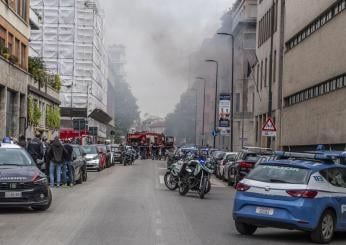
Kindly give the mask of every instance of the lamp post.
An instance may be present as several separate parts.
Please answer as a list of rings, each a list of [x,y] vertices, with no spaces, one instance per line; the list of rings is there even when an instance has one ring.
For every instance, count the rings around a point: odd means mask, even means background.
[[[205,105],[206,89],[206,79],[203,77],[196,77],[197,80],[203,80],[204,82],[204,89],[203,102],[203,106],[202,123],[202,146],[204,146],[205,128],[204,129],[205,121]]]
[[[194,130],[195,132],[195,143],[197,146],[197,111],[198,113],[197,106],[198,93],[197,88],[193,89],[190,91],[195,92],[195,120],[194,122],[195,126],[194,124],[195,130]]]
[[[214,116],[214,124],[213,141],[213,148],[217,147],[216,146],[216,130],[217,112],[217,101],[218,95],[217,97],[218,87],[218,66],[219,66],[217,61],[216,60],[208,59],[209,60],[205,60],[205,62],[211,62],[216,64],[216,68],[215,89],[215,99]]]
[[[231,95],[232,93],[231,100],[231,142],[230,149],[232,153],[233,151],[233,138],[234,134],[233,133],[234,115],[234,38],[233,34],[221,32],[219,33],[217,33],[217,35],[230,36],[232,40],[232,60],[231,77]]]

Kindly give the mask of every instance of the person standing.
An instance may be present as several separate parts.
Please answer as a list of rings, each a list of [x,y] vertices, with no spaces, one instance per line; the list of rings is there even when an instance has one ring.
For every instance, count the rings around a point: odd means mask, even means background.
[[[35,136],[35,138],[31,140],[28,144],[27,150],[28,152],[31,156],[37,165],[37,160],[42,159],[43,157],[44,152],[43,151],[43,145],[40,138],[40,133],[36,133]]]
[[[67,183],[67,179],[68,177],[70,187],[72,187],[73,186],[75,181],[74,178],[72,162],[73,161],[72,157],[73,153],[73,147],[68,143],[63,145],[65,150],[64,153],[64,168],[63,173],[64,185],[68,184]]]
[[[48,159],[50,159],[49,167],[50,187],[53,188],[55,183],[54,181],[55,179],[55,170],[56,172],[57,177],[56,186],[60,187],[61,182],[61,178],[63,163],[64,148],[58,137],[55,137],[55,138],[50,147],[47,153],[48,155]]]

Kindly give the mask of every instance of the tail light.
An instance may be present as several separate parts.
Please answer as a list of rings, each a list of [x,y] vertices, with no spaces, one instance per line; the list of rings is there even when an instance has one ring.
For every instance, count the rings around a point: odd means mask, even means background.
[[[237,183],[236,188],[237,191],[241,191],[244,192],[250,189],[250,186],[247,185],[242,183]]]
[[[307,190],[290,190],[286,191],[290,196],[300,198],[307,198],[312,199],[316,197],[318,193],[317,191]]]
[[[240,168],[252,168],[253,166],[253,164],[252,163],[244,162],[240,162],[239,165]]]

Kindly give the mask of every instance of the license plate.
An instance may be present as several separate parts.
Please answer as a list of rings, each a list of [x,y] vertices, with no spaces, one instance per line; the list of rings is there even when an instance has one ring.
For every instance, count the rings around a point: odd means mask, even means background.
[[[272,208],[260,207],[256,207],[256,213],[259,214],[272,216],[274,213],[274,209]]]
[[[22,196],[22,192],[5,192],[5,198],[21,198]]]

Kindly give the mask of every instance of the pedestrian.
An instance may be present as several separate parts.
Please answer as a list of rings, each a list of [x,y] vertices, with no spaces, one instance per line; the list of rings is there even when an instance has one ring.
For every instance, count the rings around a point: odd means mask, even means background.
[[[26,139],[24,135],[21,135],[19,138],[18,145],[25,149],[27,148],[27,144]]]
[[[71,187],[73,186],[75,181],[74,178],[72,162],[73,161],[72,157],[73,153],[73,148],[69,142],[67,142],[64,146],[65,151],[64,152],[64,167],[63,174],[64,186],[68,185],[67,184],[67,182],[69,182],[69,186]],[[68,178],[68,181],[67,180]]]
[[[40,138],[40,133],[36,133],[34,138],[28,144],[27,150],[28,152],[31,156],[37,165],[37,160],[41,159],[42,161],[43,157],[43,145]]]
[[[63,164],[63,160],[64,148],[58,137],[55,137],[55,138],[49,149],[47,153],[50,160],[49,167],[50,187],[53,188],[55,183],[54,181],[55,179],[55,170],[56,172],[57,177],[56,186],[60,188],[61,181],[61,177]]]

